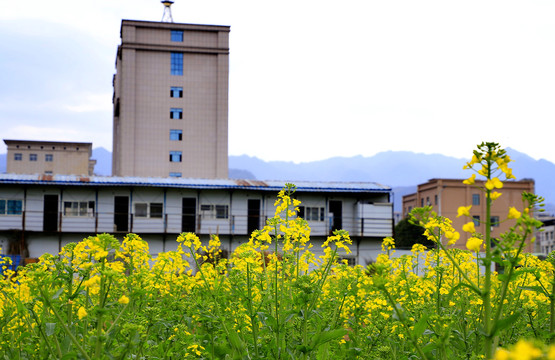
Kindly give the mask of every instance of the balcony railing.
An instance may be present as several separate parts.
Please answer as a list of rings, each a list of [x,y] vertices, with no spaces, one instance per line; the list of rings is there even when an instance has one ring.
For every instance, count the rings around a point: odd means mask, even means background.
[[[268,216],[264,215],[257,216],[237,215],[231,215],[226,218],[205,217],[199,214],[193,216],[176,213],[171,214],[165,213],[158,217],[139,217],[132,213],[95,212],[86,216],[65,216],[61,211],[55,216],[46,217],[42,211],[31,211],[27,210],[17,215],[0,215],[0,230],[16,230],[40,232],[44,231],[48,232],[111,233],[170,233],[174,234],[191,231],[200,234],[243,235],[249,235],[253,230],[262,228],[266,222]],[[333,230],[333,224],[341,223],[343,229],[348,231],[351,236],[368,237],[379,237],[392,236],[393,226],[393,218],[361,217],[342,217],[334,220],[331,216],[321,221],[309,221],[312,236],[329,236]]]

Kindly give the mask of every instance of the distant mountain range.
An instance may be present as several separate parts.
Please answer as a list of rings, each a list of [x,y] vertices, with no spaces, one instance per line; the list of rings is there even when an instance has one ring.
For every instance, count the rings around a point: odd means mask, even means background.
[[[292,182],[303,180],[316,181],[376,182],[393,188],[394,196],[395,210],[399,212],[401,208],[402,196],[416,191],[416,186],[433,178],[442,178],[461,179],[469,177],[471,173],[463,168],[468,159],[462,159],[436,154],[426,154],[403,151],[385,151],[370,157],[357,156],[351,157],[336,157],[324,160],[296,164],[292,162],[276,161],[266,161],[245,155],[229,157],[229,177],[237,179],[280,180]],[[536,193],[546,198],[546,210],[551,213],[555,212],[555,188],[553,184],[555,180],[555,164],[545,160],[536,160],[523,153],[507,148],[508,155],[515,161],[510,164],[517,179],[531,178],[535,180]],[[95,148],[93,152],[93,159],[96,159],[95,173],[99,175],[111,175],[111,153],[103,148]],[[6,171],[6,154],[0,154],[0,173]]]

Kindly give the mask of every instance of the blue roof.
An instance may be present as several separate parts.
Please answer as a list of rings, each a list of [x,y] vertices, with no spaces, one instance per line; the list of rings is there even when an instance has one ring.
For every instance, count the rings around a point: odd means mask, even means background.
[[[249,180],[245,179],[207,179],[170,177],[166,178],[144,177],[83,176],[69,175],[10,174],[0,174],[0,184],[35,185],[60,185],[83,186],[122,186],[155,187],[187,188],[202,189],[236,189],[270,191],[280,191],[287,182],[297,185],[297,191],[310,192],[392,192],[391,187],[371,182],[331,182],[309,181]]]

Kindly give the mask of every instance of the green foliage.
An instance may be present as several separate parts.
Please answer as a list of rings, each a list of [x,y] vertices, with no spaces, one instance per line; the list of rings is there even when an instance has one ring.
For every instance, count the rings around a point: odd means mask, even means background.
[[[406,218],[399,221],[395,227],[395,243],[396,247],[401,249],[404,248],[411,249],[414,244],[421,244],[429,248],[435,247],[435,243],[427,238],[424,234],[425,229],[421,226],[417,224],[411,223],[410,218]]]

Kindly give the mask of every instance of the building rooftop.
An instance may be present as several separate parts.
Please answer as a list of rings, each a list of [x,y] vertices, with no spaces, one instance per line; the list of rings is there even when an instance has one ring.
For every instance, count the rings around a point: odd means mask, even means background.
[[[27,144],[32,145],[30,144],[41,145],[53,145],[55,146],[68,145],[87,146],[92,147],[92,143],[90,142],[83,142],[61,141],[53,141],[31,140],[23,140],[7,139],[3,139],[4,143],[7,145],[14,144],[12,145],[23,144]]]
[[[236,179],[206,179],[184,178],[126,177],[96,176],[87,177],[71,175],[9,174],[0,174],[0,184],[7,184],[52,185],[97,186],[128,186],[163,187],[206,189],[236,189],[270,191],[280,191],[287,182],[295,184],[298,191],[309,192],[375,192],[388,193],[392,192],[391,187],[371,182],[327,182],[305,181],[252,180]]]

